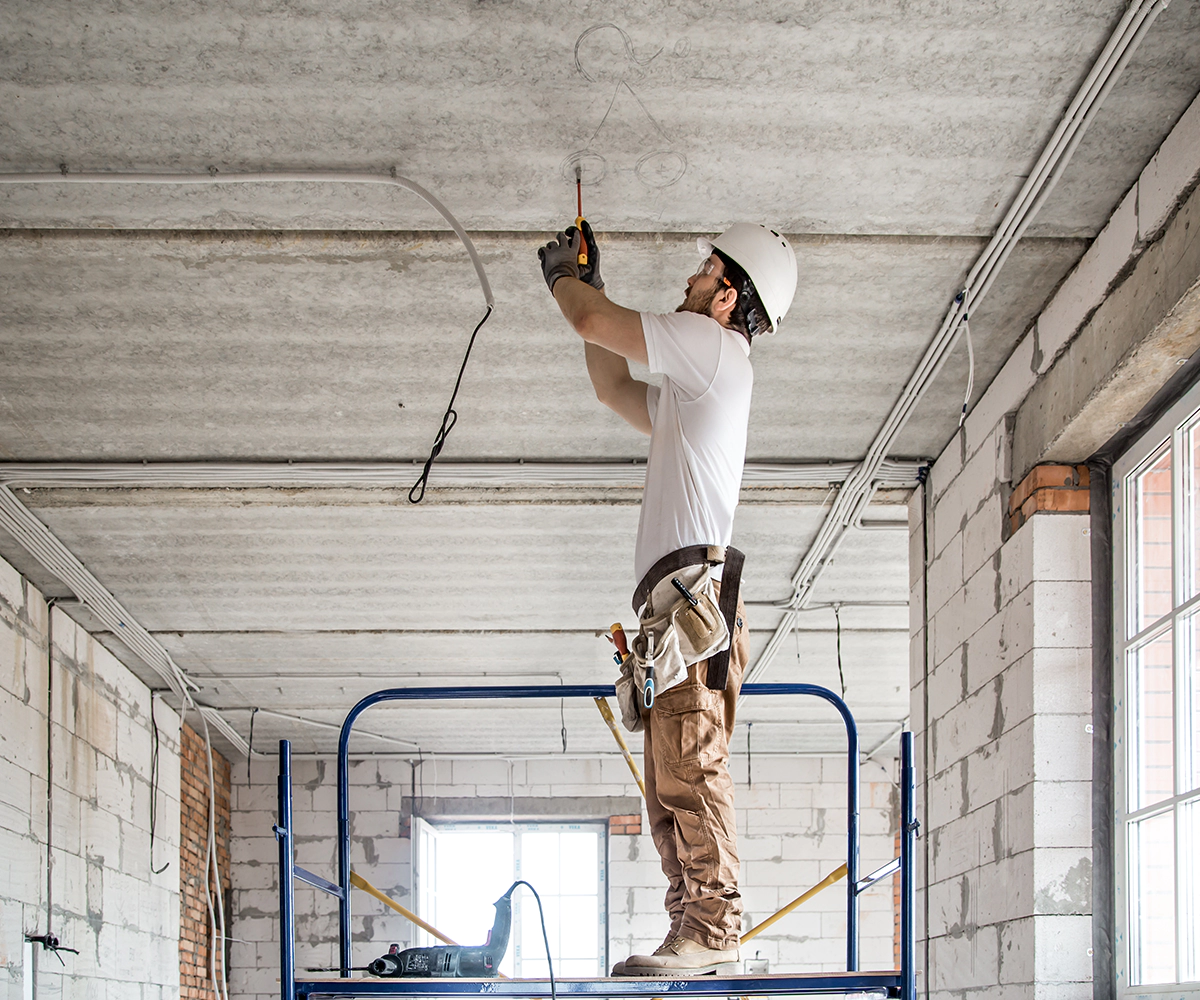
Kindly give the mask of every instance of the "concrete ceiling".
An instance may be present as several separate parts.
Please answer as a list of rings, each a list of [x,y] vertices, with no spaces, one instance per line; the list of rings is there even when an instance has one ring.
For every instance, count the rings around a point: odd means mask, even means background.
[[[791,463],[861,459],[961,282],[1124,8],[1123,2],[857,3],[429,3],[41,5],[5,9],[0,64],[0,171],[396,170],[430,187],[472,231],[496,291],[497,311],[479,336],[444,457],[457,461],[625,462],[644,458],[646,441],[594,402],[575,338],[544,291],[533,250],[575,214],[569,164],[583,162],[586,211],[599,232],[610,295],[640,309],[673,309],[694,262],[694,238],[742,217],[774,222],[792,235],[800,260],[800,291],[780,336],[757,343],[749,460]],[[292,186],[149,188],[140,185],[0,188],[0,458],[10,461],[423,461],[483,301],[461,244],[419,199],[392,188],[300,183]],[[336,724],[356,698],[382,685],[487,679],[579,683],[612,678],[605,628],[628,612],[637,491],[546,486],[523,490],[437,487],[415,508],[402,489],[36,489],[19,496],[163,644],[245,736],[251,707]],[[1174,0],[1147,35],[1039,217],[973,319],[977,397],[1200,86],[1200,1]],[[853,532],[814,594],[814,604],[840,603],[845,687],[871,749],[907,714],[907,539],[904,530]],[[821,523],[829,490],[745,490],[734,539],[749,552],[746,589],[755,652],[770,638],[792,573]],[[382,709],[362,726],[435,752],[562,752],[558,703]],[[756,750],[837,750],[840,726],[824,707],[746,702]],[[933,457],[953,435],[967,374],[958,351],[896,445],[896,457]],[[832,610],[808,612],[767,676],[840,686]],[[566,707],[570,752],[612,749],[591,705]],[[328,750],[329,731],[260,713],[255,743],[289,734],[300,748]],[[55,594],[62,589],[3,536],[0,551]],[[904,491],[889,491],[871,516],[904,521]]]

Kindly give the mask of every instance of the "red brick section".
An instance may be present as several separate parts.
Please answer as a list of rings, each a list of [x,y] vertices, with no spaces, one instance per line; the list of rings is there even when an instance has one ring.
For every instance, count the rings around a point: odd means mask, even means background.
[[[1087,512],[1090,508],[1090,477],[1086,465],[1041,465],[1035,467],[1013,492],[1009,500],[1010,530],[1015,533],[1035,512]]]
[[[641,814],[635,815],[609,816],[609,834],[641,835]]]
[[[205,868],[209,813],[208,762],[203,738],[185,724],[181,732],[180,781],[181,815],[180,838],[180,930],[179,934],[180,1000],[213,1000],[214,996],[209,967],[209,951],[213,944],[205,890]],[[230,888],[230,810],[231,782],[229,762],[214,750],[213,763],[217,820],[216,829],[217,852],[227,913]],[[217,969],[221,969],[226,950],[217,948]]]

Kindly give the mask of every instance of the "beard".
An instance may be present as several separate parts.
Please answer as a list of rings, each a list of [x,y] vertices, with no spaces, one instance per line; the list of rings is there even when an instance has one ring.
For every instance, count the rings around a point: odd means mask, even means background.
[[[720,283],[714,282],[712,287],[707,291],[698,291],[695,285],[688,291],[683,302],[676,308],[675,312],[691,312],[706,316],[710,315],[710,308],[714,300],[723,287]]]

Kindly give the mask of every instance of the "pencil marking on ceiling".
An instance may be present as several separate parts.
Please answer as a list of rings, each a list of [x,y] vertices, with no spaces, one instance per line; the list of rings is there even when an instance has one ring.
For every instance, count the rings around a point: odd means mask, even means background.
[[[591,149],[614,111],[624,90],[636,103],[641,115],[657,135],[670,147],[674,145],[673,138],[651,112],[631,83],[644,77],[648,68],[663,51],[661,46],[649,56],[639,57],[628,33],[615,24],[605,23],[590,27],[581,33],[574,46],[574,63],[577,72],[591,83],[609,82],[614,84],[612,96],[602,117],[582,150],[570,155],[563,163],[563,174],[573,181],[576,165],[585,183],[597,183],[607,174],[607,161]],[[644,153],[635,163],[632,171],[641,182],[652,188],[666,188],[678,182],[686,171],[689,162],[684,154],[672,148],[661,148]],[[621,42],[616,66],[603,66],[597,60],[598,54],[589,54],[585,44],[590,37],[601,31],[616,32]],[[677,55],[686,55],[691,45],[684,39],[677,43],[673,51]]]

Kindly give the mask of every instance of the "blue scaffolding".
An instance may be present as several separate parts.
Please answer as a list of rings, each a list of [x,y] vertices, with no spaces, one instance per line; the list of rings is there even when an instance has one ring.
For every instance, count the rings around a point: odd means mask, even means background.
[[[295,865],[290,742],[280,740],[279,809],[275,832],[279,845],[281,1000],[317,1000],[321,998],[401,997],[428,1000],[450,997],[552,998],[549,979],[517,979],[351,978],[351,896],[349,778],[349,741],[356,719],[369,707],[390,701],[603,698],[616,694],[610,685],[400,688],[377,691],[353,706],[341,728],[338,750],[337,795],[338,880],[337,884]],[[591,998],[660,997],[670,994],[692,997],[736,997],[839,993],[860,993],[915,1000],[913,916],[915,817],[912,733],[904,731],[900,738],[900,856],[867,876],[859,878],[859,743],[856,723],[846,703],[835,693],[816,684],[745,684],[740,691],[746,696],[797,695],[816,697],[833,704],[843,719],[847,735],[847,929],[845,973],[719,976],[661,979],[646,977],[555,979],[554,995]],[[339,979],[296,979],[294,891],[296,879],[336,897],[339,905]],[[858,899],[862,892],[899,870],[901,877],[900,908],[900,970],[870,972],[859,971]]]

